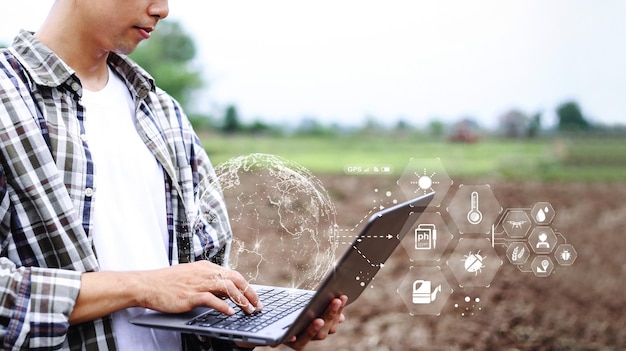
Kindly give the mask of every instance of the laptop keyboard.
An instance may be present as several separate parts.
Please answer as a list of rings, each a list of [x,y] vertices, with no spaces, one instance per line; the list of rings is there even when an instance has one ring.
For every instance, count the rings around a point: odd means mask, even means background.
[[[305,306],[310,300],[314,292],[305,291],[289,292],[281,289],[265,288],[257,289],[257,293],[264,306],[262,311],[258,311],[251,314],[247,314],[233,303],[232,301],[228,300],[229,304],[238,312],[231,316],[229,316],[215,310],[211,310],[187,322],[188,325],[194,325],[202,327],[213,327],[222,328],[228,330],[235,330],[251,332],[256,332],[285,316]]]

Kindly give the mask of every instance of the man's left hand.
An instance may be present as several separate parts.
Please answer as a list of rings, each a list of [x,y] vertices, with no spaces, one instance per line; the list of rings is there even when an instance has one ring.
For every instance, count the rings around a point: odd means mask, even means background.
[[[303,350],[306,345],[312,340],[324,340],[328,335],[333,334],[337,331],[339,326],[345,319],[345,317],[342,312],[347,302],[348,299],[345,295],[332,300],[323,316],[314,320],[308,328],[302,333],[296,337],[292,338],[284,344],[298,351]]]

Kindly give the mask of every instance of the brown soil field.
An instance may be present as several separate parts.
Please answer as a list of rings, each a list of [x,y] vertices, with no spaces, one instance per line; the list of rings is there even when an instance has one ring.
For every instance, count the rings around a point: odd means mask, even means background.
[[[439,316],[411,314],[396,290],[412,264],[403,246],[397,249],[363,295],[345,310],[346,319],[337,333],[324,340],[311,343],[306,350],[425,350],[626,350],[626,239],[626,183],[550,183],[507,181],[496,179],[456,180],[450,192],[459,184],[489,184],[502,208],[527,208],[539,201],[548,201],[557,212],[551,227],[557,229],[578,252],[573,266],[559,267],[548,277],[537,277],[531,273],[522,272],[502,257],[504,262],[488,288],[465,290],[450,282],[454,290]],[[395,178],[356,176],[319,176],[330,196],[337,210],[337,223],[341,226],[356,225],[371,209],[376,189],[394,189],[399,192]],[[464,304],[463,299],[468,295],[480,297],[479,309],[472,310],[473,314],[462,316],[454,304]],[[234,224],[234,232],[237,237],[238,228]]]

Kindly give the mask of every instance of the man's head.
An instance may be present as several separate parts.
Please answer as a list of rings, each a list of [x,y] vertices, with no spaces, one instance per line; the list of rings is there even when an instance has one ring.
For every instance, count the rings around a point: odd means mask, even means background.
[[[57,28],[62,27],[64,34],[86,42],[82,44],[102,50],[127,54],[133,51],[142,40],[149,38],[151,32],[156,26],[158,21],[167,17],[169,11],[168,0],[56,0],[48,19],[55,24]],[[48,31],[50,27],[43,26]]]

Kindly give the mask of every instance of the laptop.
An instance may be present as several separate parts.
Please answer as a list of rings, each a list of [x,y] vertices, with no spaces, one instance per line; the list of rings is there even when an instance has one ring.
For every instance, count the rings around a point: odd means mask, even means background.
[[[217,338],[261,345],[274,345],[282,343],[305,330],[315,318],[323,314],[332,299],[341,295],[348,295],[348,304],[353,303],[362,293],[407,233],[414,226],[433,198],[435,193],[433,192],[380,211],[371,216],[360,233],[315,290],[306,290],[263,285],[251,285],[257,292],[264,306],[263,310],[250,315],[246,314],[229,301],[237,313],[232,316],[227,316],[207,307],[199,307],[185,313],[173,314],[150,311],[130,320],[132,324],[148,327],[174,330]]]

